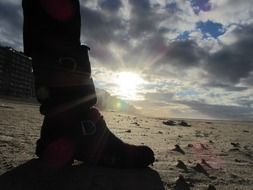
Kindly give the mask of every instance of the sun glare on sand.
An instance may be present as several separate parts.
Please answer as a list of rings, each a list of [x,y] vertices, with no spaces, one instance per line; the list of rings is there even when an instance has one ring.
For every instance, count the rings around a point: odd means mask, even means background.
[[[144,83],[144,81],[138,74],[131,72],[122,72],[118,73],[114,82],[117,84],[118,88],[118,95],[126,99],[134,100],[138,99],[137,96],[137,91],[139,86]]]

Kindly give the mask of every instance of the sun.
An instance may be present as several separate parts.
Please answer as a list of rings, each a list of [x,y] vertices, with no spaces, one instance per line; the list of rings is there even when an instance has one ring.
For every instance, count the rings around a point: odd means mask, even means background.
[[[120,72],[119,74],[118,72],[115,82],[118,88],[118,95],[125,98],[126,99],[136,99],[137,97],[137,91],[140,86],[140,85],[144,83],[144,81],[137,73],[129,72]]]

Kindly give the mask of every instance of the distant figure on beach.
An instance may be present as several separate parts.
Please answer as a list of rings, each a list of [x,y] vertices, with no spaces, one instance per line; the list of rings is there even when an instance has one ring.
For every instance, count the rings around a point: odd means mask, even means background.
[[[72,164],[73,160],[77,160],[92,164],[118,168],[140,168],[145,167],[154,162],[154,153],[149,147],[132,145],[125,143],[110,132],[103,117],[98,110],[94,106],[96,103],[96,94],[94,85],[91,75],[91,70],[88,52],[89,52],[89,47],[80,43],[80,29],[81,25],[80,6],[79,0],[22,0],[24,19],[23,31],[24,53],[28,56],[32,58],[32,62],[35,79],[36,96],[41,105],[40,111],[44,118],[41,130],[40,139],[38,139],[36,149],[36,155],[50,167],[58,169]]]

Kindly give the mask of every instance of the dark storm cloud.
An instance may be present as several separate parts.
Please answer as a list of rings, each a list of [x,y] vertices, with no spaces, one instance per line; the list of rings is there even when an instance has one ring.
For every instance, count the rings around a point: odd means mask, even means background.
[[[194,40],[169,41],[166,35],[170,33],[176,34],[176,30],[171,26],[166,27],[158,24],[168,19],[176,28],[179,18],[172,16],[181,11],[176,3],[172,3],[168,4],[164,7],[158,4],[153,4],[148,0],[129,0],[130,10],[130,18],[124,18],[117,12],[123,5],[120,0],[98,0],[98,9],[88,8],[86,0],[81,0],[82,27],[83,35],[86,43],[91,46],[91,55],[102,63],[111,63],[107,65],[113,69],[119,64],[117,57],[109,45],[113,45],[115,48],[119,47],[124,49],[126,53],[121,55],[126,67],[138,67],[147,70],[151,75],[153,71],[164,76],[168,75],[167,70],[163,68],[167,66],[172,66],[180,71],[184,72],[191,68],[197,67],[203,69],[207,74],[205,79],[209,81],[209,86],[217,87],[232,91],[239,91],[247,89],[243,87],[235,87],[235,85],[241,82],[248,86],[252,86],[253,58],[252,50],[253,48],[253,25],[239,26],[233,32],[237,39],[235,43],[228,46],[224,45],[218,52],[212,54],[204,50]],[[0,32],[1,42],[5,45],[10,45],[15,48],[22,46],[22,16],[21,1],[15,4],[7,1],[0,1]],[[160,16],[155,10],[166,10]],[[197,3],[201,8],[203,4]],[[205,4],[210,1],[205,0]],[[137,42],[135,45],[133,39]]]
[[[82,34],[85,39],[85,43],[91,46],[91,56],[103,63],[107,66],[113,68],[117,67],[118,60],[115,57],[115,55],[109,47],[108,48],[109,43],[114,43],[118,41],[122,40],[122,37],[124,29],[123,21],[119,17],[115,16],[112,17],[105,12],[91,9],[86,7],[84,3],[81,7],[82,23]]]
[[[168,13],[173,14],[175,14],[179,11],[183,11],[177,6],[179,5],[175,2],[171,2],[173,3],[167,3],[165,7],[165,9],[166,9]]]
[[[136,67],[141,66],[141,67],[147,63],[153,63],[150,73],[154,68],[158,68],[163,64],[172,65],[181,69],[185,67],[189,68],[190,67],[198,66],[203,60],[207,54],[207,53],[198,46],[196,42],[190,40],[182,41],[175,41],[169,44],[165,36],[169,31],[174,33],[177,31],[171,31],[174,30],[159,25],[161,21],[173,19],[172,23],[174,23],[178,20],[176,16],[175,18],[176,13],[182,11],[178,8],[177,3],[170,3],[161,9],[167,10],[163,15],[157,14],[154,10],[162,7],[158,4],[152,5],[149,0],[129,0],[130,8],[130,17],[127,23],[128,25],[128,35],[130,36],[129,41],[124,41],[130,45],[124,45],[128,48],[127,50],[128,52],[123,58],[127,64]],[[132,39],[137,39],[137,45],[132,45]]]
[[[163,69],[160,70],[161,74],[166,75],[164,68],[160,66],[172,65],[177,68],[182,70],[187,70],[188,68],[197,67],[202,69],[206,72],[205,79],[209,81],[207,85],[211,87],[217,87],[232,91],[237,91],[246,90],[246,87],[235,87],[238,83],[243,82],[248,86],[252,86],[253,58],[252,50],[253,48],[253,25],[239,26],[233,33],[236,36],[237,40],[236,42],[230,45],[223,45],[221,49],[214,53],[210,53],[199,46],[195,41],[191,40],[176,41],[166,44],[165,39],[163,38],[158,38],[158,41],[162,48],[163,56],[153,64],[152,72],[153,68],[157,68],[161,67]],[[157,48],[153,47],[158,47],[155,39],[153,40],[149,40],[141,46],[147,46],[146,50],[151,51],[146,54],[154,56],[154,53]]]
[[[130,60],[131,66],[135,67],[139,67],[146,70],[150,74],[156,74],[164,76],[172,75],[168,73],[168,69],[172,66],[176,69],[178,74],[183,73],[191,68],[198,67],[202,65],[208,55],[208,53],[198,46],[196,42],[191,40],[181,41],[175,41],[171,43],[166,42],[166,39],[159,33],[157,33],[152,36],[142,41],[139,45],[134,47],[135,48],[130,49],[129,54],[125,56],[124,60]]]
[[[221,50],[215,53],[210,55],[206,61],[204,68],[208,73],[208,78],[209,76],[210,83],[215,84],[216,82],[217,86],[224,84],[227,85],[234,85],[239,83],[245,81],[247,86],[251,83],[250,80],[251,74],[253,71],[253,56],[252,52],[253,46],[253,28],[252,24],[247,26],[242,26],[236,29],[233,33],[237,37],[237,41],[233,44],[228,46],[224,46]]]
[[[118,9],[122,6],[122,2],[119,0],[99,0],[98,3],[99,1],[99,6],[103,9],[105,10],[114,12],[120,10]]]
[[[10,46],[20,50],[20,49],[22,45],[22,26],[23,18],[21,6],[21,1],[16,4],[11,3],[13,2],[4,1],[0,1],[0,25],[1,29],[0,32],[0,36],[1,40],[0,43],[5,46]]]
[[[237,38],[237,42],[234,43],[228,46],[224,46],[221,50],[209,56],[207,63],[204,68],[209,73],[210,81],[220,81],[229,84],[238,84],[242,80],[247,80],[250,76],[250,75],[253,70],[253,56],[252,52],[253,46],[253,25],[249,25],[247,26],[242,26],[237,28],[233,33]]]
[[[124,57],[125,62],[131,64],[132,67],[138,67],[147,69],[147,73],[148,72],[153,75],[156,70],[160,75],[168,76],[166,75],[168,74],[164,68],[164,66],[173,66],[178,69],[182,71],[186,70],[189,68],[196,67],[200,65],[208,55],[208,53],[198,46],[196,42],[191,40],[181,41],[175,41],[169,44],[160,32],[156,32],[143,40],[138,45],[133,47],[129,49],[129,53]]]
[[[130,15],[129,26],[130,28],[129,33],[132,37],[136,38],[156,30],[156,24],[155,15],[153,11],[149,0],[129,0],[129,4],[131,5],[131,11]]]
[[[201,103],[192,101],[193,102],[189,102],[183,101],[185,102],[177,102],[185,105],[186,105],[192,108],[192,109],[204,114],[210,116],[214,118],[223,119],[245,120],[253,120],[253,108],[251,107],[235,106],[215,105]]]
[[[178,67],[187,67],[198,66],[201,62],[204,58],[205,60],[206,53],[203,49],[198,46],[197,43],[191,40],[188,40],[184,41],[176,41],[171,43],[168,47],[166,56],[164,58],[163,62],[168,61],[166,62],[174,65]]]
[[[81,13],[83,22],[82,28],[84,32],[84,36],[88,39],[98,42],[106,44],[110,42],[116,37],[115,35],[116,31],[121,30],[124,28],[123,24],[121,19],[115,16],[116,17],[110,17],[101,11],[95,10],[90,9],[84,6],[81,6]]]

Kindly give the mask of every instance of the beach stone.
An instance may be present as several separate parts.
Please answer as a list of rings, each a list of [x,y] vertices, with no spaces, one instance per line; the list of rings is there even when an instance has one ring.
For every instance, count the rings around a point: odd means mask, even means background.
[[[176,125],[176,122],[171,120],[167,120],[169,121],[163,121],[164,126],[165,125],[174,126]]]
[[[201,162],[203,164],[210,168],[214,168],[208,163],[207,163],[205,159],[202,159]]]
[[[172,149],[172,151],[176,151],[181,153],[184,154],[185,154],[185,153],[182,148],[178,145],[177,146],[176,144],[174,149]]]
[[[205,170],[201,164],[197,163],[195,167],[194,166],[194,170],[195,170],[206,175],[209,175],[206,170]]]
[[[185,127],[190,127],[192,125],[190,125],[186,122],[184,121],[182,121],[178,124]]]
[[[215,186],[211,185],[209,185],[207,189],[208,190],[216,190]]]
[[[184,170],[184,171],[188,172],[188,168],[187,167],[184,163],[183,161],[179,160],[178,161],[178,162],[176,166],[177,167]]]
[[[232,145],[235,147],[239,148],[240,146],[240,144],[238,143],[231,142],[231,146]]]
[[[190,186],[186,181],[182,175],[180,175],[178,179],[177,178],[176,183],[174,187],[174,190],[190,190]]]

